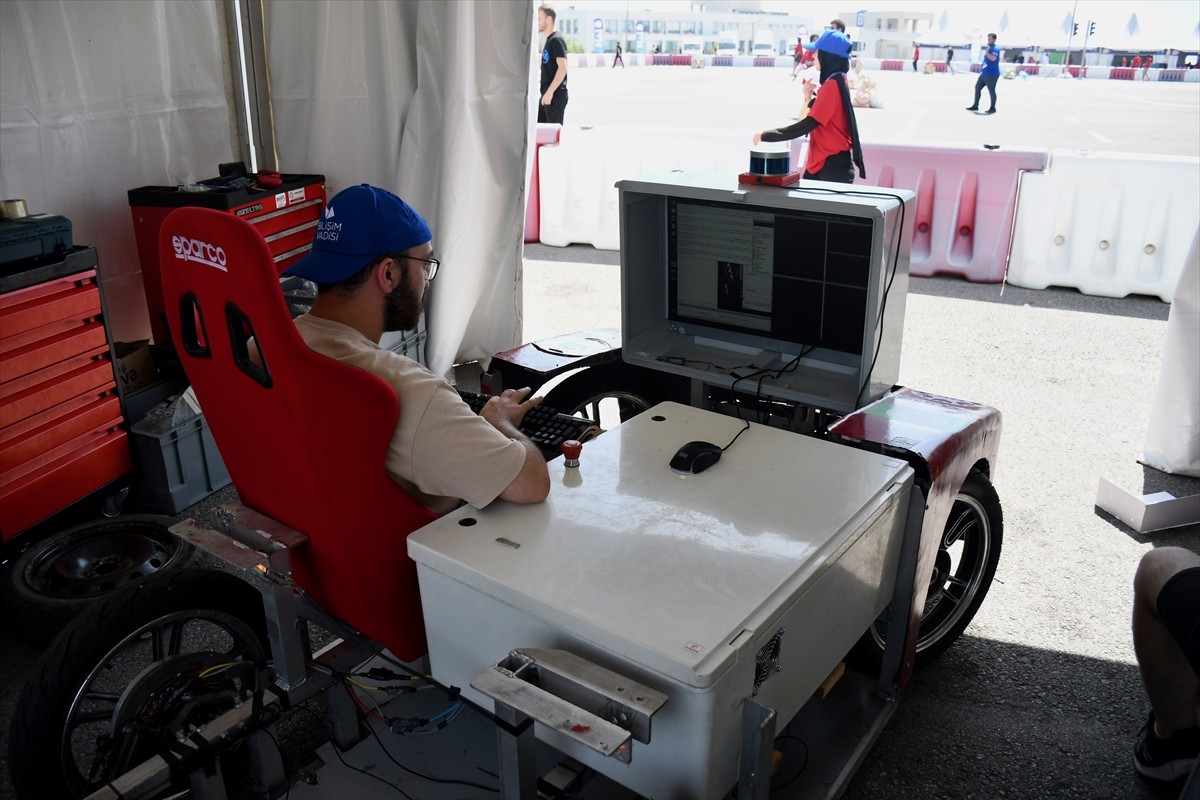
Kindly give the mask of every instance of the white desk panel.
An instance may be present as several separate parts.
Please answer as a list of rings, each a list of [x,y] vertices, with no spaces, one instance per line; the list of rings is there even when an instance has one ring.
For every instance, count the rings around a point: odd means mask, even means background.
[[[753,424],[713,467],[699,475],[680,475],[667,466],[677,447],[695,438],[726,445],[744,425],[735,418],[665,402],[585,445],[578,469],[565,468],[561,458],[551,463],[552,492],[545,504],[522,506],[498,502],[482,510],[464,507],[409,536],[409,553],[415,561],[533,617],[594,642],[598,646],[696,688],[711,684],[735,656],[731,642],[744,630],[753,630],[782,603],[817,579],[877,513],[907,469],[905,462]]]

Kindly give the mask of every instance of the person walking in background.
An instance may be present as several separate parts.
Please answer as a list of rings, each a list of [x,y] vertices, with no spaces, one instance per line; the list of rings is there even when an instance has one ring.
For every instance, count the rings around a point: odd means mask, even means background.
[[[567,86],[567,49],[563,37],[555,31],[556,13],[550,5],[541,5],[538,10],[538,31],[546,36],[543,46],[540,75],[540,95],[538,122],[563,124],[568,97]]]
[[[794,62],[792,77],[794,81],[798,74],[803,67],[803,59],[805,51],[803,48],[803,40],[801,36],[797,36],[797,41],[794,50],[793,58]]]
[[[1140,54],[1134,56],[1131,64],[1132,68],[1136,70],[1140,68],[1142,63],[1142,58]]]
[[[996,44],[996,34],[990,32],[987,36],[988,44],[983,52],[982,67],[974,89],[974,100],[972,105],[965,110],[978,111],[981,94],[984,87],[989,91],[991,106],[986,113],[991,114],[996,113],[996,84],[1000,74],[1000,51]]]
[[[1149,80],[1149,71],[1152,65],[1152,57],[1148,55],[1144,57],[1142,67],[1142,80]]]
[[[948,73],[952,75],[956,73],[953,65],[954,51],[953,47],[948,47],[946,54],[946,62],[945,60],[947,74]]]
[[[912,66],[914,72],[918,71],[918,63],[920,55],[920,50],[919,43],[914,41],[913,43]]]
[[[1190,772],[1200,755],[1200,730],[1197,726],[1196,705],[1200,692],[1200,556],[1181,547],[1160,547],[1145,553],[1135,572],[1132,632],[1136,658],[1151,710],[1134,748],[1134,764],[1137,772],[1149,779],[1166,782],[1178,780]]]
[[[624,65],[622,57],[622,48],[619,42],[616,45],[616,52],[615,57],[613,63],[613,69],[619,63],[623,69],[625,65]]]
[[[761,132],[754,135],[753,143],[786,141],[810,134],[804,178],[853,184],[855,166],[861,178],[865,178],[861,147],[853,108],[846,79],[852,43],[844,34],[831,30],[826,32],[814,43],[805,47],[816,51],[816,61],[822,85],[807,116],[798,122],[783,128]]]

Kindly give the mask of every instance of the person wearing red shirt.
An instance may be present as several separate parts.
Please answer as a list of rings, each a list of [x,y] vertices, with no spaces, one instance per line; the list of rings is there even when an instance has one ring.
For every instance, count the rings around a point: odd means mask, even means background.
[[[1142,57],[1139,55],[1135,55],[1133,59],[1131,64],[1132,68],[1137,69],[1141,67],[1142,61]]]
[[[853,184],[856,166],[860,177],[866,178],[854,112],[845,75],[849,71],[850,40],[839,31],[827,31],[814,43],[804,45],[806,49],[815,50],[822,91],[818,92],[806,118],[787,127],[755,133],[753,143],[785,141],[809,134],[809,143],[804,178]]]

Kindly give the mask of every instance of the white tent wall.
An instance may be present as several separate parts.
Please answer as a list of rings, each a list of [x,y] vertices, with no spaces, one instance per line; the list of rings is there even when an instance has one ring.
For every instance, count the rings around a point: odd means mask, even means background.
[[[429,219],[443,266],[430,292],[428,366],[442,374],[456,361],[485,358],[520,342],[520,271],[537,39],[532,2],[357,0],[262,0],[278,164],[283,171],[325,173],[332,191],[365,181],[396,191]],[[127,341],[149,336],[149,325],[126,191],[144,185],[173,185],[184,176],[211,177],[221,162],[243,158],[228,47],[229,2],[219,0],[0,0],[0,197],[25,199],[31,212],[62,214],[73,221],[75,242],[97,247],[114,338]]]
[[[126,191],[144,185],[172,185],[177,176],[211,177],[221,162],[237,159],[236,122],[228,100],[230,89],[223,4],[213,0],[3,0],[0,4],[0,197],[25,199],[31,213],[61,214],[72,220],[75,243],[96,246],[108,307],[108,318],[115,340],[134,340],[150,336],[148,318]]]
[[[433,229],[435,250],[444,265],[430,289],[426,362],[435,373],[445,373],[455,361],[483,359],[520,342],[520,275],[530,123],[530,85],[536,47],[532,2],[349,0],[298,3],[293,0],[266,0],[264,12],[276,150],[281,170],[324,173],[332,193],[364,181],[394,191],[426,217]]]

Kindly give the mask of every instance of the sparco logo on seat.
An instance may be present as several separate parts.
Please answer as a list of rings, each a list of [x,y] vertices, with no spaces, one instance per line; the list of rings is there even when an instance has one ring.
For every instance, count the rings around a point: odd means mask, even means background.
[[[226,271],[226,253],[222,247],[213,245],[198,239],[190,239],[180,236],[172,236],[172,244],[177,258],[181,260],[192,261]]]

